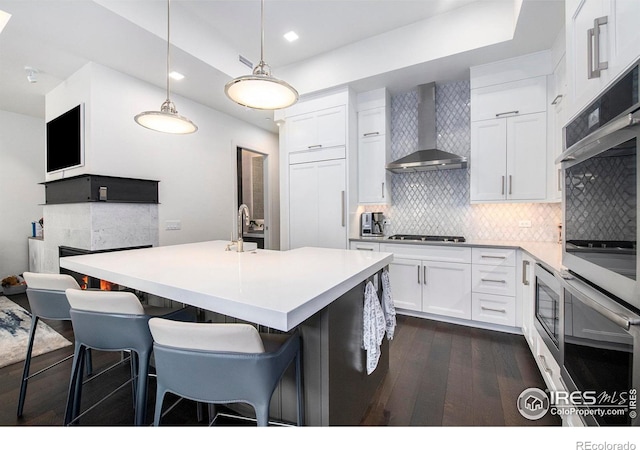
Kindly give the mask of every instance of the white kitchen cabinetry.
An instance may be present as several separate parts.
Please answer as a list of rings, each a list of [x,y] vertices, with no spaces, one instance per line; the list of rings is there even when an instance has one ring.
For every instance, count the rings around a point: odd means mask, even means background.
[[[394,260],[389,266],[390,281],[392,286],[394,301],[397,308],[463,319],[471,319],[471,249],[466,247],[423,246],[419,245],[387,244],[380,244],[381,251],[394,253]]]
[[[470,195],[472,203],[500,201],[545,201],[547,188],[546,135],[546,111],[532,114],[516,115],[510,117],[471,122],[471,180]]]
[[[287,120],[287,137],[288,141],[287,146],[289,152],[293,152],[339,146],[344,146],[346,141],[346,114],[344,106],[339,106],[290,117]]]
[[[345,159],[328,160],[307,162],[289,165],[289,249],[307,246],[334,248],[346,248],[347,242],[346,211],[346,170]]]
[[[32,272],[40,273],[44,272],[44,241],[41,239],[33,238],[29,238],[28,241],[29,267],[29,271]]]
[[[517,308],[516,295],[516,271],[515,266],[516,250],[512,249],[486,248],[473,248],[472,253],[473,264],[472,269],[472,320],[514,327],[516,326],[516,312]]]
[[[471,122],[498,118],[518,114],[523,115],[546,110],[546,76],[531,78],[474,89],[471,92]]]
[[[389,96],[385,88],[373,91],[358,94],[358,202],[362,204],[388,204],[390,200],[390,173],[385,169],[390,157],[389,108]]]
[[[566,4],[566,39],[568,76],[573,101],[570,115],[582,109],[611,81],[640,56],[640,34],[637,30],[640,19],[640,3],[636,0],[568,0]]]
[[[548,189],[550,201],[562,201],[562,186],[563,182],[562,171],[560,165],[555,163],[555,159],[563,152],[563,135],[562,130],[568,119],[567,112],[568,92],[568,88],[566,72],[566,56],[562,56],[554,70],[548,98],[550,108],[548,117],[549,125],[548,174]]]

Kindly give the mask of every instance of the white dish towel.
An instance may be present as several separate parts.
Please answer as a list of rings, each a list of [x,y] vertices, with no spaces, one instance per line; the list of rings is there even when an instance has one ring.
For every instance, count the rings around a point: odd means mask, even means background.
[[[387,340],[393,340],[396,324],[396,312],[392,296],[388,270],[384,269],[381,276],[382,284],[382,305],[386,326]]]
[[[365,289],[363,315],[363,346],[367,354],[367,374],[371,374],[377,366],[381,354],[380,347],[385,334],[386,326],[383,310],[372,282],[370,280],[366,285]]]

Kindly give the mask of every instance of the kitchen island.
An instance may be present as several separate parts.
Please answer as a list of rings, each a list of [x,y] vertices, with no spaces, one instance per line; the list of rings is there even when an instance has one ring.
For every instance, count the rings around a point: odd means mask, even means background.
[[[366,375],[366,356],[362,346],[362,318],[364,285],[392,261],[393,254],[307,247],[286,251],[256,250],[249,252],[224,251],[228,243],[223,240],[67,257],[60,259],[60,267],[216,313],[220,316],[233,318],[283,332],[298,328],[302,335],[306,425],[357,425],[388,368],[388,346],[385,339],[377,369],[370,375]],[[286,421],[295,421],[295,390],[292,380],[285,379],[275,395],[272,404],[272,418]]]

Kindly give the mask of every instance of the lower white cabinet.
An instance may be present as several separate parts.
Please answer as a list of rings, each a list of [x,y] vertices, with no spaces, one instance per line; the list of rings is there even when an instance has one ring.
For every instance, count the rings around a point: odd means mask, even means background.
[[[289,165],[289,182],[290,186],[289,203],[289,248],[293,249],[306,246],[333,248],[346,248],[347,244],[346,209],[346,167],[344,158],[323,161],[309,162]]]
[[[471,279],[470,248],[449,248],[436,246],[404,245],[382,244],[381,251],[394,252],[394,259],[389,268],[390,279],[393,292],[394,302],[397,308],[463,319],[471,319]],[[466,262],[451,262],[460,260]]]
[[[524,252],[521,252],[521,263],[519,280],[521,280],[520,291],[520,296],[522,308],[522,332],[532,350],[535,348],[534,331],[535,286],[534,273],[534,269],[536,260]]]
[[[32,272],[40,273],[44,272],[44,241],[40,239],[29,238],[28,241],[29,263],[29,271]]]
[[[472,258],[473,262],[472,273],[472,320],[477,321],[513,327],[520,322],[516,320],[517,310],[516,285],[516,271],[515,267],[516,249],[486,248],[473,248]]]
[[[376,242],[368,242],[356,241],[352,241],[349,248],[352,250],[375,251],[380,251],[380,243]]]

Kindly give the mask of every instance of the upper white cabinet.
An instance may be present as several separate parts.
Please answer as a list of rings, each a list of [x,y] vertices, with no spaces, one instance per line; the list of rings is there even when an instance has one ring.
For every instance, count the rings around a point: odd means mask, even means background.
[[[329,108],[295,116],[287,119],[287,130],[288,148],[289,152],[326,148],[338,146],[344,146],[346,142],[346,114],[344,106],[336,106],[338,107]]]
[[[581,110],[611,81],[635,60],[640,56],[640,34],[637,27],[640,22],[640,3],[636,0],[566,0],[566,38],[568,83],[572,90],[571,115]]]
[[[390,200],[390,173],[385,169],[390,157],[389,108],[390,104],[389,95],[385,88],[358,94],[358,198],[358,203],[365,204],[388,204]]]
[[[549,51],[471,68],[471,151],[470,174],[470,199],[472,203],[489,202],[535,202],[548,201],[547,165],[547,78],[551,73],[551,59]]]
[[[545,111],[536,114],[516,115],[511,117],[481,121],[471,123],[471,202],[506,201],[524,201],[545,200],[547,186],[546,177],[546,132],[547,124]]]
[[[471,90],[471,122],[475,121],[540,112],[546,110],[546,95],[547,89],[545,76],[530,78]]]

